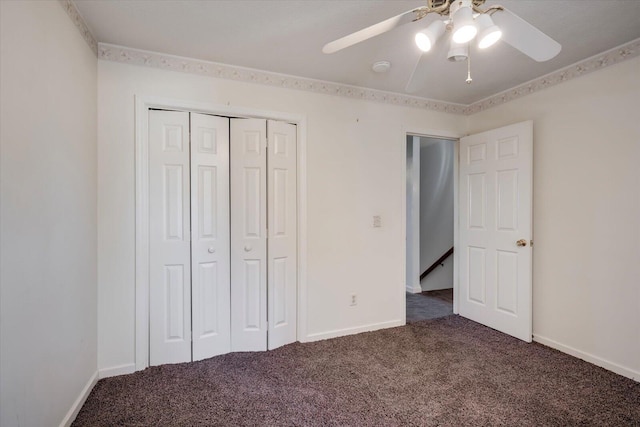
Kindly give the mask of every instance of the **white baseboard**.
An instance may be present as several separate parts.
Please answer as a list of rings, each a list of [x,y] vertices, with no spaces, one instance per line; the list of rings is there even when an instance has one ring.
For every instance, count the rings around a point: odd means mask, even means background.
[[[393,321],[383,322],[355,327],[341,329],[318,333],[309,334],[303,342],[311,342],[334,338],[361,333],[405,325],[405,321],[401,320],[395,320]]]
[[[113,367],[100,369],[98,372],[99,379],[101,379],[121,375],[130,374],[135,372],[135,364],[131,363],[132,364],[126,364]]]
[[[69,427],[75,419],[79,412],[89,395],[98,380],[98,372],[96,371],[90,378],[78,397],[71,407],[68,412],[65,416],[60,425],[62,427]]]
[[[422,289],[420,285],[419,284],[417,285],[411,286],[407,286],[406,289],[407,292],[416,294],[422,292]]]
[[[536,342],[555,349],[593,364],[636,381],[640,382],[640,372],[634,370],[617,364],[596,356],[563,344],[551,339],[535,334],[534,334],[532,339]]]

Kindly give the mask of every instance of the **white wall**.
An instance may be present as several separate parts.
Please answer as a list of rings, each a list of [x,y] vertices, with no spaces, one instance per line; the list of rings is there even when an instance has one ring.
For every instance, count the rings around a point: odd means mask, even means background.
[[[454,155],[455,141],[432,138],[420,137],[420,144],[420,275],[453,246],[454,240]],[[453,259],[451,255],[442,266],[435,269],[420,282],[423,291],[453,288]]]
[[[308,241],[307,288],[308,302],[308,338],[314,339],[370,327],[403,323],[404,308],[404,241],[402,228],[404,191],[405,132],[414,129],[434,129],[457,133],[466,125],[459,116],[332,96],[252,84],[105,61],[98,63],[98,155],[99,161],[98,186],[99,368],[130,367],[134,360],[134,95],[155,96],[301,114],[307,116]],[[383,228],[373,229],[372,215],[381,215]],[[358,293],[358,306],[349,307],[351,293]]]
[[[557,347],[629,376],[640,378],[640,165],[640,119],[638,101],[640,97],[640,58],[635,58],[471,116],[469,130],[473,133],[529,119],[534,120],[534,205],[533,306],[534,336],[540,341]]]
[[[1,187],[0,230],[1,234],[0,259],[0,426],[46,426],[59,425],[96,371],[97,352],[96,297],[96,117],[97,59],[58,2],[0,1],[0,117]]]

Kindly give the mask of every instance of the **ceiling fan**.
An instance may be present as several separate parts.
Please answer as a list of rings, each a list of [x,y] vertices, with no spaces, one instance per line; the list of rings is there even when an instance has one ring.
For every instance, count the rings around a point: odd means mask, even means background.
[[[437,14],[441,16],[415,35],[415,43],[422,52],[406,88],[407,92],[412,93],[422,88],[429,80],[429,57],[445,55],[451,61],[467,61],[468,68],[467,83],[471,83],[469,52],[469,45],[476,39],[478,49],[483,50],[501,40],[538,62],[543,62],[554,58],[561,50],[560,44],[524,20],[502,6],[494,5],[483,9],[486,0],[426,0],[426,6],[418,7],[328,43],[323,48],[323,52],[327,54],[333,53],[389,31],[402,25],[420,20],[431,14]],[[446,32],[451,32],[451,37],[448,50],[445,42],[437,42]],[[437,51],[430,55],[425,54],[433,50]]]

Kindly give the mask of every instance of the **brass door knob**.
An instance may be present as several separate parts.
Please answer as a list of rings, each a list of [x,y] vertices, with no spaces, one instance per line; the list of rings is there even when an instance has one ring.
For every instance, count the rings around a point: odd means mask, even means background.
[[[519,247],[523,247],[527,246],[527,241],[525,239],[521,239],[517,241],[516,244]]]

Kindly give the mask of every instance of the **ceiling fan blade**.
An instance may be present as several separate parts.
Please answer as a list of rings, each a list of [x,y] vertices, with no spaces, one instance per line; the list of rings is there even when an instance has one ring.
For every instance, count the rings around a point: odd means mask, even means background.
[[[529,23],[506,9],[495,12],[492,16],[493,21],[502,31],[502,40],[533,59],[539,62],[547,61],[555,57],[561,50],[561,45]]]
[[[399,26],[412,22],[414,19],[414,12],[423,8],[419,8],[417,9],[413,9],[358,31],[326,44],[323,48],[322,51],[327,54],[333,53],[368,39],[389,31]]]
[[[426,83],[425,75],[428,71],[428,56],[426,53],[422,53],[419,58],[408,82],[405,88],[405,91],[412,94],[423,88]]]
[[[432,81],[436,81],[437,76],[432,74],[433,67],[432,65],[434,61],[446,60],[445,53],[448,48],[449,42],[443,39],[442,39],[437,42],[434,48],[431,52],[421,53],[411,76],[405,88],[405,92],[412,94],[417,92],[425,87],[428,82]]]

